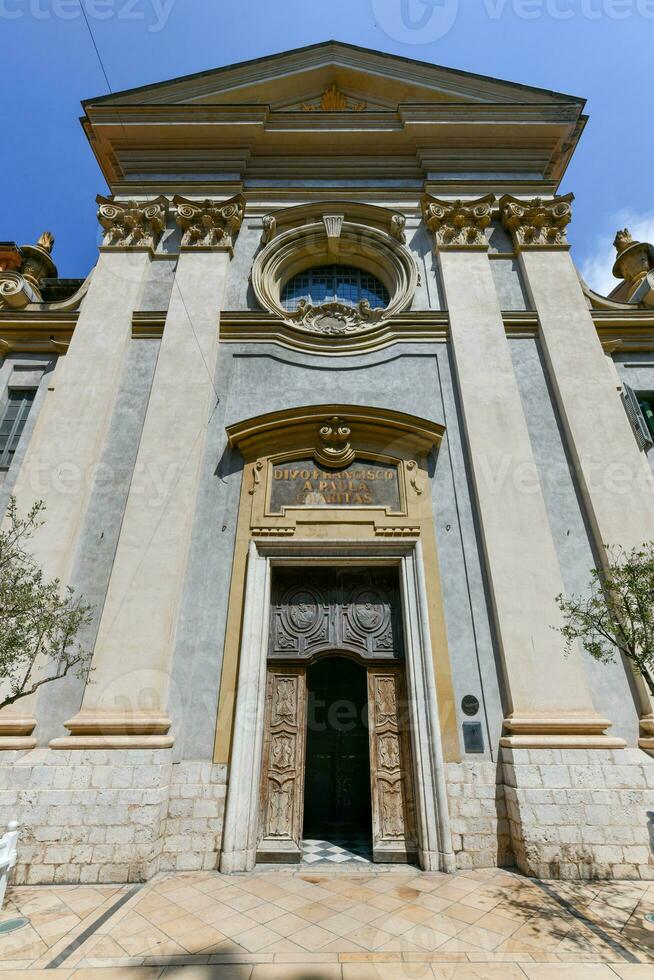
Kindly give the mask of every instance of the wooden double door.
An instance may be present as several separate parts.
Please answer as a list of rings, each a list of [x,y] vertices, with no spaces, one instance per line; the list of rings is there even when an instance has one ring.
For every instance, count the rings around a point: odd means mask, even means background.
[[[258,857],[260,861],[300,861],[302,839],[345,840],[356,837],[369,843],[374,861],[404,862],[412,858],[416,850],[413,782],[404,667],[400,664],[372,664],[333,654],[311,664],[293,665],[268,663]]]

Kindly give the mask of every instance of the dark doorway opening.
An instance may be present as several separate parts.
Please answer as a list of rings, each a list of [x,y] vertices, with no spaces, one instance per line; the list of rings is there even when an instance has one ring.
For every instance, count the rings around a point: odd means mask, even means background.
[[[349,658],[336,656],[322,659],[309,667],[307,672],[308,698],[303,837],[347,845],[357,851],[369,850],[371,843],[371,807],[369,741],[367,706],[367,670]]]

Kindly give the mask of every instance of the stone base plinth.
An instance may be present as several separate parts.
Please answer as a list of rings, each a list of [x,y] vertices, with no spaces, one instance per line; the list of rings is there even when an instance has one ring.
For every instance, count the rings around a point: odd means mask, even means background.
[[[206,761],[173,762],[168,749],[37,750],[0,753],[0,829],[16,818],[19,824],[18,863],[11,879],[17,884],[146,881],[158,872],[211,869],[219,867],[226,788],[226,767]],[[502,748],[502,764],[480,760],[445,765],[453,848],[458,869],[517,865],[526,874],[547,878],[654,878],[654,851],[649,839],[654,815],[654,759],[641,750],[522,749]]]
[[[526,874],[543,878],[572,879],[615,878],[654,879],[654,853],[651,842],[652,812],[654,808],[654,760],[640,749],[528,749],[502,748],[504,790],[513,851],[518,868]]]
[[[5,752],[0,755],[0,828],[15,818],[19,822],[18,862],[11,878],[15,884],[146,881],[159,871],[209,869],[217,866],[222,832],[225,791],[225,768],[204,760],[173,763],[171,750],[124,749],[64,751],[41,748],[25,752]]]
[[[455,854],[456,866],[459,870],[484,867],[510,866],[514,865],[502,780],[502,769],[497,763],[484,761],[465,761],[446,764],[446,778],[453,848]]]

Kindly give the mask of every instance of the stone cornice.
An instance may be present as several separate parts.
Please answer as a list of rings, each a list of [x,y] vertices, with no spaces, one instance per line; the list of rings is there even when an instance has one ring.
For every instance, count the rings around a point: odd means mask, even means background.
[[[248,180],[253,163],[268,157],[277,161],[276,183],[290,177],[300,155],[308,159],[306,177],[320,177],[327,161],[333,167],[353,156],[388,156],[386,176],[394,176],[394,165],[411,159],[422,171],[423,180],[431,173],[441,173],[443,185],[468,179],[472,172],[476,188],[495,187],[494,173],[514,174],[517,187],[528,173],[534,185],[549,195],[562,177],[583,125],[567,105],[560,113],[549,106],[468,106],[456,105],[402,106],[400,110],[377,112],[275,112],[264,106],[173,106],[89,108],[85,128],[101,168],[114,193],[131,193],[126,187],[142,187],[150,172],[159,176],[158,186],[169,186],[173,180],[182,191],[194,193],[199,175],[207,174],[206,153],[211,152],[213,174],[231,173],[233,182]],[[206,187],[218,187],[225,177],[207,176]],[[125,146],[124,128],[129,123],[131,143]],[[235,148],[241,152],[241,159],[234,159]],[[471,145],[475,152],[469,161]]]
[[[383,349],[399,342],[410,343],[431,343],[446,341],[448,334],[448,316],[446,312],[432,311],[399,314],[386,321],[382,321],[360,334],[347,334],[335,337],[317,333],[300,332],[268,312],[222,312],[220,320],[220,341],[227,343],[272,343],[291,350],[334,356],[343,356]]]
[[[44,313],[36,311],[23,311],[18,314],[2,311],[0,315],[0,358],[8,353],[27,352],[54,354],[62,354],[66,352],[76,325],[78,316],[77,312],[54,313],[50,312]]]
[[[572,203],[574,196],[572,193],[549,200],[544,200],[538,197],[530,200],[520,200],[507,194],[499,200],[500,213],[503,225],[510,234],[517,250],[533,248],[569,248],[565,229],[572,217]]]
[[[244,311],[226,311],[220,314],[220,341],[229,344],[275,344],[290,350],[333,356],[345,356],[387,348],[399,343],[443,344],[449,340],[449,319],[447,311],[408,311],[394,317],[365,335],[335,338],[309,334],[300,334],[268,313]],[[78,312],[0,311],[0,357],[11,352],[62,354],[66,352],[78,319]],[[624,310],[590,310],[600,341],[620,352],[654,352],[654,311],[640,309]],[[154,311],[135,311],[132,320],[132,338],[137,339],[161,339],[165,325],[166,310]],[[538,333],[538,317],[535,311],[509,311],[502,314],[507,337],[516,338],[536,337]]]
[[[132,318],[132,337],[135,339],[159,339],[162,337],[166,319],[166,311],[134,311]]]
[[[433,235],[438,249],[450,249],[473,248],[486,250],[489,246],[484,231],[491,224],[492,206],[495,201],[494,195],[490,194],[479,199],[470,201],[466,200],[445,201],[425,195],[422,202],[423,220]]]

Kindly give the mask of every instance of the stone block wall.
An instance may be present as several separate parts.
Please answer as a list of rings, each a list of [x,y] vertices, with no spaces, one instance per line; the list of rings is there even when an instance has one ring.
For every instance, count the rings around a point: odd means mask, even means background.
[[[218,867],[223,824],[226,793],[226,766],[213,764],[207,761],[185,761],[173,765],[167,814],[163,836],[163,843],[159,863],[159,871],[171,871],[213,869]]]
[[[64,751],[45,748],[24,752],[3,752],[0,756],[0,827],[15,819],[19,822],[18,862],[11,879],[17,884],[146,881],[160,870],[216,867],[221,838],[225,785],[225,768],[204,761],[173,763],[171,750],[120,750]]]
[[[462,869],[485,867],[510,866],[514,865],[502,781],[501,766],[494,762],[476,761],[446,764],[446,778],[452,836],[457,868]]]
[[[527,874],[544,878],[582,879],[587,878],[654,879],[654,759],[636,747],[621,750],[533,749],[502,749],[504,788],[513,850],[518,868]]]
[[[218,866],[226,791],[226,768],[207,761],[173,762],[171,750],[117,750],[69,751],[41,748],[26,752],[0,753],[0,827],[17,818],[20,830],[17,865],[11,880],[18,884],[145,881],[160,871],[213,869]],[[458,869],[517,865],[526,874],[549,878],[654,878],[654,759],[638,749],[612,750],[502,750],[502,765],[481,760],[446,764],[446,774],[453,843]]]

